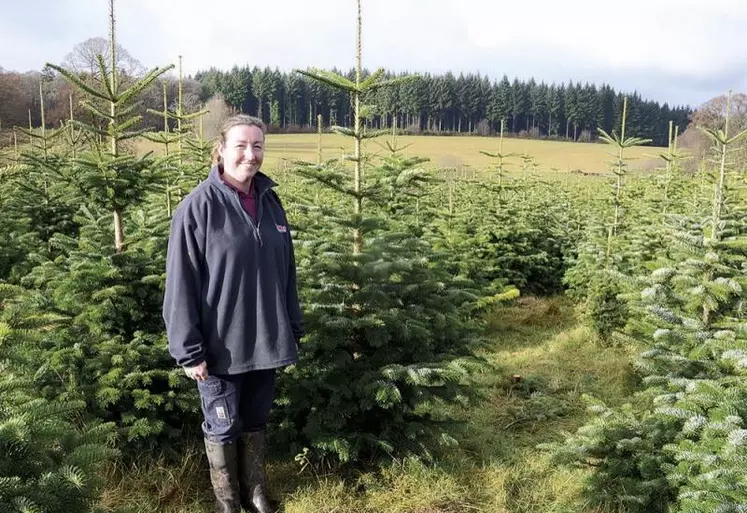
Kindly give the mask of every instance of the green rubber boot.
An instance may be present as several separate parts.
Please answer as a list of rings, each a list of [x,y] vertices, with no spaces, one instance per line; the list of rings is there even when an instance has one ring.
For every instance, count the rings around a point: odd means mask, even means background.
[[[219,444],[205,440],[206,455],[210,466],[210,476],[214,494],[216,499],[215,508],[215,513],[241,513],[238,472],[239,468],[238,461],[238,443],[234,441],[228,444]]]
[[[264,468],[265,448],[265,430],[242,434],[239,455],[239,475],[241,503],[245,511],[253,513],[277,513],[277,506],[268,496],[266,477]]]

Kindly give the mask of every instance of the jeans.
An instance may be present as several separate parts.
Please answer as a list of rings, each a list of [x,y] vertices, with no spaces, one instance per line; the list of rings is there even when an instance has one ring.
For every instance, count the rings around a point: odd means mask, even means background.
[[[205,380],[197,381],[204,420],[202,427],[205,438],[214,443],[227,444],[238,438],[244,432],[259,431],[265,429],[274,397],[275,385],[275,369],[268,369],[233,375],[218,375],[212,374]]]

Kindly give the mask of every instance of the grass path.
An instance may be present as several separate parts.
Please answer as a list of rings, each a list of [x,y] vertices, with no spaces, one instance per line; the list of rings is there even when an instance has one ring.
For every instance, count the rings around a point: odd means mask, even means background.
[[[504,513],[572,513],[604,511],[588,505],[581,493],[584,470],[553,467],[547,453],[537,448],[537,444],[561,440],[564,432],[572,431],[583,423],[586,413],[581,394],[592,394],[614,404],[628,398],[633,386],[629,352],[622,348],[601,348],[575,320],[571,303],[564,299],[523,299],[515,306],[498,310],[488,317],[489,340],[483,354],[497,369],[478,378],[485,395],[483,403],[456,413],[466,422],[455,435],[461,445],[438,455],[434,464],[411,460],[397,461],[381,471],[342,478],[336,475],[298,474],[299,465],[293,462],[275,463],[270,467],[270,480],[276,493],[284,498],[285,513],[458,513],[467,512]],[[138,467],[112,469],[104,505],[110,507],[126,505],[139,512],[206,513],[212,511],[204,460],[198,448],[184,456],[179,465],[168,465],[150,459]]]

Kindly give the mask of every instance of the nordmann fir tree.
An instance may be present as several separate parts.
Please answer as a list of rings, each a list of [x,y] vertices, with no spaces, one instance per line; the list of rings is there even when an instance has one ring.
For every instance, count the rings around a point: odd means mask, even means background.
[[[427,209],[428,198],[433,195],[434,189],[442,182],[433,174],[420,166],[429,159],[417,156],[406,156],[405,152],[412,144],[400,145],[397,136],[396,121],[392,128],[390,138],[381,146],[385,152],[385,156],[381,157],[377,165],[373,170],[380,187],[380,191],[387,199],[386,203],[380,203],[385,214],[396,220],[407,219],[402,228],[407,228],[412,236],[420,238],[423,234],[422,227],[431,214]]]
[[[626,126],[628,101],[624,97],[620,134],[607,134],[602,128],[598,129],[602,140],[616,149],[617,153],[612,169],[615,176],[612,187],[613,195],[612,201],[613,209],[612,221],[608,223],[604,260],[604,266],[593,278],[587,301],[587,316],[593,328],[603,341],[607,341],[615,330],[622,328],[627,321],[628,310],[627,305],[621,295],[624,291],[620,278],[614,279],[615,274],[606,271],[617,271],[626,274],[629,263],[625,260],[629,255],[626,251],[621,232],[624,226],[630,226],[630,222],[624,220],[625,210],[622,192],[628,172],[628,160],[624,154],[627,148],[650,143],[650,139],[631,137],[626,138]]]
[[[625,155],[625,150],[631,147],[648,143],[651,140],[634,137],[626,137],[627,97],[623,103],[620,134],[614,132],[610,135],[602,129],[598,129],[601,139],[615,149],[612,171],[614,176],[608,207],[610,218],[605,222],[604,231],[607,237],[601,238],[601,227],[598,222],[590,222],[586,238],[579,244],[578,255],[575,262],[566,274],[565,281],[573,288],[580,288],[576,295],[584,298],[583,312],[587,321],[602,342],[607,342],[615,331],[624,327],[628,318],[628,305],[621,295],[626,291],[621,275],[629,275],[630,268],[636,265],[639,255],[630,252],[623,232],[631,227],[625,218],[626,203],[624,199],[624,192],[629,160]]]
[[[670,120],[667,151],[658,155],[665,161],[664,173],[657,177],[662,189],[661,208],[662,215],[666,215],[672,211],[672,207],[684,204],[683,196],[686,192],[682,175],[682,162],[690,157],[681,150],[678,146],[678,127],[674,127]]]
[[[3,235],[0,239],[0,281],[8,281],[15,284],[27,272],[30,266],[27,258],[33,249],[41,245],[36,233],[31,230],[31,219],[28,214],[15,209],[17,185],[16,179],[19,175],[20,165],[13,163],[0,166],[0,210],[4,213],[0,218],[0,231]]]
[[[487,291],[507,291],[515,287],[530,294],[559,292],[564,269],[563,253],[571,240],[566,230],[568,212],[562,208],[565,192],[555,183],[530,182],[517,184],[511,189],[504,189],[500,210],[485,207],[485,205],[496,205],[497,188],[483,186],[475,180],[459,180],[435,202],[434,208],[442,214],[431,217],[425,229],[433,246],[449,252],[450,268],[473,280]]]
[[[91,137],[75,124],[73,94],[69,93],[69,106],[70,118],[63,123],[63,137],[66,145],[70,152],[70,156],[74,159],[78,158],[77,151],[81,148],[86,137]]]
[[[29,138],[30,144],[21,149],[14,171],[11,177],[13,193],[9,205],[9,216],[26,216],[30,221],[28,236],[32,236],[38,241],[37,254],[44,258],[53,259],[58,253],[51,247],[50,238],[55,233],[61,233],[75,237],[78,227],[72,218],[81,198],[64,182],[70,148],[61,141],[64,129],[47,129],[43,85],[40,80],[39,91],[41,127],[35,129],[18,129]]]
[[[178,76],[178,94],[175,111],[171,112],[168,107],[167,83],[163,81],[163,111],[148,109],[149,113],[162,116],[164,125],[163,131],[141,134],[146,139],[162,145],[163,149],[162,156],[158,159],[157,166],[165,177],[164,192],[167,215],[170,220],[176,202],[181,200],[186,191],[193,189],[204,177],[205,169],[209,168],[210,144],[202,138],[201,133],[196,139],[193,123],[206,114],[208,110],[202,110],[189,114],[183,113],[183,86],[182,57],[179,55]],[[169,126],[171,122],[176,122],[176,130],[172,131]]]
[[[84,513],[92,511],[99,498],[101,465],[118,454],[113,448],[114,425],[97,422],[80,423],[85,405],[82,401],[45,400],[37,396],[33,382],[18,373],[25,369],[17,365],[19,358],[28,358],[46,331],[55,324],[55,319],[48,315],[18,316],[14,300],[25,292],[19,287],[0,284],[0,404],[0,511],[11,513],[45,512],[54,513]]]
[[[60,314],[66,319],[48,333],[37,348],[40,360],[48,363],[33,375],[36,385],[48,398],[61,396],[67,399],[85,401],[88,412],[99,418],[116,422],[123,436],[120,440],[140,445],[154,444],[164,435],[178,435],[187,415],[196,409],[194,389],[174,367],[166,348],[160,314],[168,223],[164,207],[155,217],[147,199],[156,194],[163,204],[162,172],[149,156],[136,157],[123,150],[122,143],[143,131],[134,129],[140,118],[132,115],[140,93],[167,69],[156,68],[125,90],[120,92],[119,72],[114,66],[115,33],[113,0],[110,4],[110,44],[112,56],[109,66],[99,57],[100,89],[95,89],[67,70],[53,67],[89,96],[82,103],[88,110],[106,120],[108,128],[103,132],[93,126],[75,121],[76,125],[91,135],[87,140],[92,147],[77,151],[78,158],[69,161],[68,167],[75,170],[73,186],[79,191],[82,205],[75,218],[80,228],[77,239],[59,232],[51,236],[50,243],[61,255],[53,260],[38,258],[40,262],[21,282],[34,292],[24,299],[41,311]],[[125,222],[132,223],[129,239],[125,245]],[[103,109],[97,101],[105,101],[109,109]]]
[[[52,64],[47,64],[90,97],[80,104],[95,116],[104,120],[107,126],[106,130],[76,121],[90,134],[107,140],[106,147],[94,146],[93,150],[79,159],[80,171],[77,182],[91,203],[113,214],[114,245],[118,253],[125,249],[123,215],[127,207],[143,199],[143,195],[160,179],[153,170],[147,157],[137,158],[121,151],[122,142],[140,135],[147,129],[132,130],[141,120],[140,116],[132,115],[137,105],[136,100],[143,91],[161,75],[172,69],[173,65],[162,68],[154,68],[141,79],[136,81],[127,89],[121,90],[120,72],[116,67],[116,50],[114,0],[109,0],[110,10],[110,61],[107,65],[101,56],[97,56],[99,72],[98,81],[99,89],[92,87],[73,72]]]
[[[498,153],[482,152],[499,160],[497,168],[475,178],[456,180],[452,171],[447,187],[433,195],[432,204],[433,212],[423,229],[434,248],[447,253],[448,270],[475,281],[486,293],[517,296],[520,289],[529,293],[550,293],[560,290],[563,271],[563,247],[570,243],[563,227],[568,224],[561,200],[565,193],[555,184],[534,179],[529,174],[528,168],[518,180],[509,173],[506,160],[510,155],[503,152],[501,133]]]
[[[661,173],[641,174],[631,178],[626,186],[628,197],[634,201],[629,201],[627,216],[638,221],[632,223],[620,234],[618,245],[623,256],[621,269],[625,269],[625,274],[632,277],[648,273],[651,269],[662,265],[673,257],[671,239],[667,225],[673,216],[693,212],[684,200],[693,181],[681,173],[680,164],[688,156],[677,147],[676,131],[670,122],[669,145],[666,152],[658,153],[664,164]],[[615,300],[626,303],[637,297],[638,291],[635,287],[624,286],[625,277],[621,281],[621,288],[625,291]],[[631,330],[628,325],[626,332]]]
[[[354,109],[353,128],[334,127],[335,131],[353,139],[355,150],[345,161],[352,162],[352,178],[346,166],[306,164],[297,173],[320,184],[324,190],[310,222],[313,232],[301,221],[296,237],[299,268],[299,288],[305,308],[307,334],[301,346],[302,364],[289,371],[292,377],[279,392],[280,407],[275,410],[280,431],[277,436],[307,464],[364,464],[392,455],[428,453],[432,439],[452,440],[438,425],[434,405],[466,400],[465,380],[474,363],[470,348],[474,333],[468,311],[477,298],[433,262],[429,248],[409,233],[414,218],[393,219],[385,210],[391,201],[405,202],[401,196],[421,176],[409,166],[392,165],[391,161],[377,167],[363,150],[363,141],[379,134],[373,131],[364,133],[362,118],[367,114],[361,95],[378,88],[387,87],[405,79],[382,80],[383,69],[361,79],[361,17],[359,0],[357,63],[354,81],[330,72],[311,70],[300,72],[311,79],[350,93]]]
[[[500,264],[515,273],[516,278],[507,274],[507,279],[527,294],[548,295],[563,292],[563,277],[569,252],[575,245],[575,236],[569,228],[571,211],[569,193],[566,187],[557,179],[543,180],[535,180],[529,179],[519,184],[513,198],[513,223],[506,223],[507,228],[503,239],[506,250],[496,255]]]
[[[745,448],[747,428],[747,386],[744,379],[747,353],[747,228],[744,185],[736,164],[730,157],[730,152],[747,134],[747,130],[734,135],[729,134],[730,94],[726,107],[724,128],[720,130],[704,129],[713,144],[715,171],[712,175],[714,190],[711,216],[694,225],[699,229],[693,234],[693,220],[684,222],[689,229],[676,232],[675,236],[683,248],[683,255],[675,265],[657,269],[652,276],[653,285],[643,293],[644,300],[649,306],[654,343],[652,348],[641,355],[649,393],[654,394],[655,414],[682,422],[681,433],[663,450],[677,462],[668,475],[672,487],[678,491],[675,511],[686,513],[704,513],[708,511],[738,512],[747,507],[747,485],[743,478],[747,452]]]
[[[530,171],[536,167],[533,158],[527,155],[522,156],[521,180],[511,175],[504,160],[516,155],[503,153],[503,121],[499,138],[499,153],[480,152],[498,160],[498,166],[487,181],[473,180],[474,185],[485,188],[494,201],[477,199],[469,224],[475,226],[477,244],[475,250],[481,252],[482,269],[493,268],[493,280],[499,279],[531,294],[543,294],[556,292],[562,289],[563,248],[567,243],[561,229],[567,215],[557,206],[562,205],[565,192],[556,184],[530,179]],[[482,210],[481,204],[496,204],[495,209]]]
[[[504,153],[503,148],[504,130],[505,120],[501,120],[500,124],[499,141],[499,151],[496,153],[481,150],[480,153],[498,160],[497,166],[492,174],[497,178],[497,185],[490,182],[484,185],[490,190],[496,192],[496,210],[500,211],[506,190],[513,188],[508,175],[507,160],[517,155],[514,153]]]
[[[672,239],[678,250],[669,263],[654,270],[649,276],[639,304],[646,317],[637,320],[638,332],[649,334],[649,348],[640,354],[639,367],[644,377],[645,389],[637,394],[633,404],[618,408],[596,405],[599,416],[563,444],[555,446],[558,461],[593,464],[595,471],[588,484],[593,495],[612,503],[623,504],[631,511],[659,511],[693,513],[742,511],[747,504],[747,489],[743,477],[747,412],[747,386],[743,383],[747,350],[746,281],[744,271],[747,260],[747,224],[745,220],[744,193],[733,187],[740,182],[730,168],[729,147],[747,134],[728,135],[728,106],[724,130],[707,130],[717,155],[711,215],[678,216],[673,224]]]
[[[111,447],[114,430],[112,424],[99,424],[81,430],[68,419],[71,415],[81,413],[84,407],[82,402],[50,402],[33,397],[28,391],[31,387],[28,383],[24,388],[19,380],[7,375],[8,369],[0,366],[4,376],[0,381],[0,510],[7,513],[45,512],[50,513],[75,513],[104,512],[95,506],[100,498],[101,466],[117,454]]]
[[[402,151],[408,146],[400,147],[394,137],[385,147],[389,154],[376,168],[384,171],[384,186],[389,189],[390,199],[386,215],[405,222],[412,236],[420,238],[430,246],[431,258],[450,274],[472,282],[483,297],[478,304],[483,307],[518,297],[519,291],[514,285],[541,288],[546,281],[536,271],[538,267],[544,267],[548,273],[560,270],[561,266],[545,258],[541,241],[549,242],[554,238],[548,235],[552,229],[544,215],[535,211],[548,212],[534,204],[524,204],[515,193],[517,187],[501,191],[476,180],[462,180],[459,184],[465,187],[457,193],[453,181],[445,189],[441,180],[417,167],[424,159],[401,156]],[[494,214],[485,211],[482,205],[494,204],[498,191],[505,193],[504,207]],[[519,188],[529,196],[534,196],[535,188],[522,184]],[[505,217],[509,221],[496,226],[495,215]],[[534,213],[526,217],[517,215],[517,211]],[[537,226],[531,226],[530,219],[538,219]],[[544,226],[547,230],[537,230],[538,226]]]
[[[509,198],[507,193],[513,189],[508,172],[506,160],[515,155],[503,153],[503,132],[504,122],[502,119],[498,145],[498,153],[480,152],[498,160],[497,168],[492,171],[487,179],[470,178],[451,182],[448,192],[448,201],[440,204],[447,205],[446,210],[434,216],[429,224],[431,245],[436,249],[447,252],[449,264],[447,269],[452,273],[474,281],[485,290],[500,290],[508,285],[506,269],[498,263],[498,238],[494,236],[494,229],[503,229],[493,225],[494,216],[501,214]],[[518,296],[518,290],[512,288],[512,295]]]
[[[172,196],[177,187],[173,185],[173,177],[178,174],[179,170],[178,160],[179,154],[173,149],[181,138],[181,134],[172,132],[169,127],[170,115],[168,107],[167,84],[164,80],[163,85],[163,111],[159,112],[151,109],[147,109],[150,113],[162,116],[164,126],[162,131],[158,132],[144,133],[142,137],[163,146],[161,155],[158,159],[158,166],[164,173],[165,177],[164,190],[165,208],[168,220],[172,216],[175,202]]]
[[[677,129],[670,122],[669,145],[666,151],[658,154],[664,163],[664,168],[659,172],[648,174],[639,174],[631,178],[626,187],[629,197],[634,200],[629,202],[627,217],[637,220],[629,225],[620,236],[619,245],[623,251],[626,275],[633,276],[646,274],[653,268],[662,265],[674,256],[670,254],[672,248],[667,225],[673,215],[694,213],[684,200],[690,189],[693,181],[682,173],[680,163],[689,156],[677,147]],[[635,299],[639,290],[629,287],[623,287],[631,292],[623,293],[620,299]]]

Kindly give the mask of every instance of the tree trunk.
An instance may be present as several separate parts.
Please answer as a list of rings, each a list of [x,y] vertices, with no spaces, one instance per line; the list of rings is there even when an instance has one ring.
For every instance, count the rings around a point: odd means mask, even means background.
[[[124,249],[124,239],[122,221],[122,215],[120,211],[114,210],[113,216],[114,220],[115,242],[115,248],[118,253],[121,253]]]

